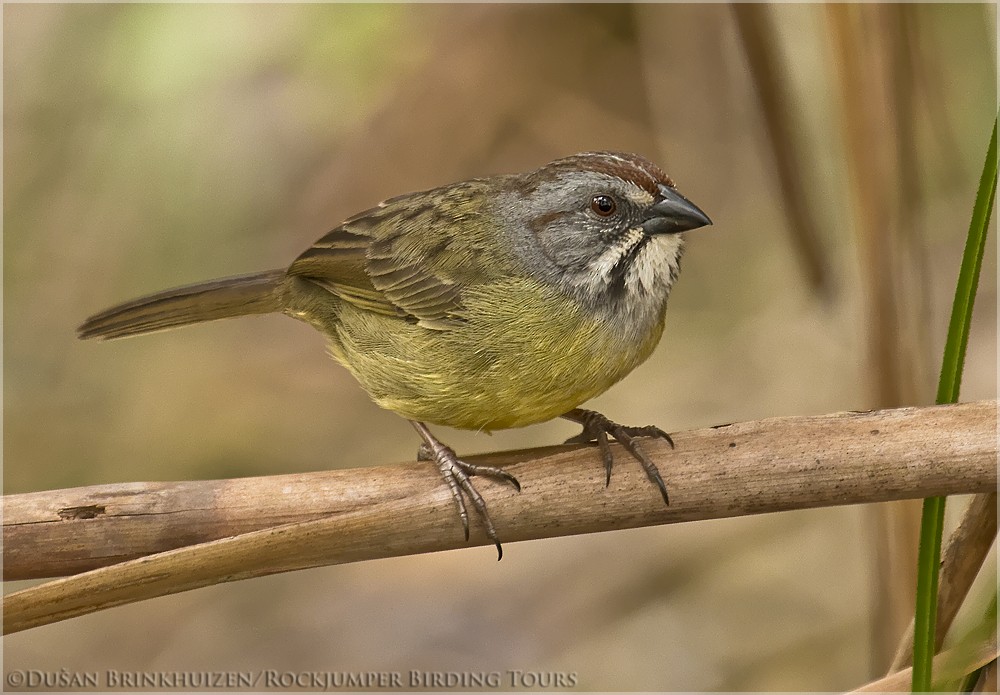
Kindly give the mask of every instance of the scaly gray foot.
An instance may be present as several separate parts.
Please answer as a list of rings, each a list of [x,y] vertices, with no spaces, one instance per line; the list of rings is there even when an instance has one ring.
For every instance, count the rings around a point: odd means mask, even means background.
[[[520,492],[520,484],[514,476],[499,468],[471,464],[459,459],[453,450],[436,439],[422,422],[410,421],[424,441],[418,452],[418,460],[434,461],[438,466],[444,480],[448,486],[457,505],[466,541],[469,541],[469,522],[465,499],[466,495],[483,522],[487,535],[494,543],[498,552],[498,562],[502,557],[502,547],[498,539],[494,525],[488,513],[484,499],[471,482],[470,476],[485,476],[494,478],[511,485]]]
[[[665,439],[673,449],[674,443],[669,434],[655,426],[633,427],[624,426],[613,422],[603,415],[594,411],[576,408],[561,416],[583,426],[583,432],[569,439],[565,443],[588,443],[596,441],[600,449],[606,472],[606,485],[610,484],[613,457],[607,436],[610,435],[623,446],[639,461],[649,478],[659,489],[665,503],[669,504],[667,489],[656,466],[635,439],[644,437]]]

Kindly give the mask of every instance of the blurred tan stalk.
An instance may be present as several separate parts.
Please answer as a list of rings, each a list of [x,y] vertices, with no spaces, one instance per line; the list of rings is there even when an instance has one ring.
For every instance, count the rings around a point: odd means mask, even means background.
[[[799,102],[791,94],[792,82],[781,50],[781,41],[768,4],[736,3],[731,6],[759,99],[788,221],[787,227],[797,256],[812,290],[828,302],[832,297],[832,282],[828,251],[823,248],[819,210],[811,204],[806,191],[814,183],[808,153],[801,145]]]
[[[927,334],[919,329],[926,288],[918,285],[901,290],[904,279],[911,276],[902,240],[909,236],[911,251],[918,229],[901,227],[913,218],[914,210],[900,217],[902,207],[919,205],[919,199],[902,199],[901,195],[918,187],[913,175],[901,175],[901,167],[914,165],[909,157],[899,160],[900,151],[913,146],[911,142],[893,143],[912,134],[911,113],[893,115],[901,105],[912,97],[911,63],[905,53],[907,24],[892,6],[870,5],[827,5],[827,12],[840,87],[847,164],[854,202],[854,219],[867,314],[868,369],[872,386],[872,404],[882,408],[929,401],[930,393],[917,382],[921,338]],[[917,540],[919,534],[920,504],[916,501],[873,507],[871,517],[876,536],[876,586],[873,616],[873,673],[884,672],[911,615],[915,599]]]

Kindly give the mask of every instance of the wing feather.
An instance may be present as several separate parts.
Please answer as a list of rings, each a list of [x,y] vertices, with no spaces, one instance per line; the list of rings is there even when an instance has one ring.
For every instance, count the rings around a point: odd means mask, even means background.
[[[442,200],[430,190],[422,199],[406,196],[385,201],[380,206],[356,215],[325,235],[291,264],[289,274],[304,278],[362,309],[389,316],[396,316],[433,329],[445,330],[463,321],[462,289],[482,277],[481,256],[467,238],[468,253],[454,254],[451,234],[433,234],[435,229],[465,229],[470,216],[477,213],[460,204],[469,197],[456,196]]]

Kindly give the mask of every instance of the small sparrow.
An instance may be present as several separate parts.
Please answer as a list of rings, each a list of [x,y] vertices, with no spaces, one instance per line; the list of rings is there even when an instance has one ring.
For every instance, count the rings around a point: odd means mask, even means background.
[[[390,199],[343,222],[284,268],[175,288],[118,305],[88,318],[78,330],[81,338],[115,339],[229,317],[279,312],[311,324],[328,338],[331,355],[347,368],[377,404],[408,419],[423,440],[420,457],[435,461],[457,504],[466,539],[469,535],[467,496],[502,558],[502,548],[484,500],[469,478],[486,475],[521,489],[517,480],[502,469],[466,463],[431,434],[426,423],[484,431],[524,426],[562,416],[584,427],[570,442],[598,442],[609,484],[613,460],[607,436],[619,441],[638,461],[668,503],[667,490],[660,473],[636,440],[641,437],[671,437],[657,427],[624,427],[578,405],[604,392],[649,357],[662,335],[669,292],[678,275],[685,231],[712,224],[707,215],[678,192],[670,176],[635,153],[588,152],[556,160],[532,172],[475,179]]]

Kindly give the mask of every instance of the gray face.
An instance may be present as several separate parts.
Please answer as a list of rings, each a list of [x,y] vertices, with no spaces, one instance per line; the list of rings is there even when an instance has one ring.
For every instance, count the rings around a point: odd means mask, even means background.
[[[670,288],[677,276],[683,245],[681,237],[673,233],[648,233],[661,228],[650,224],[652,209],[662,198],[630,180],[602,171],[564,169],[542,179],[527,190],[515,188],[503,193],[498,201],[500,212],[510,223],[507,228],[515,235],[514,248],[532,275],[568,293],[590,309],[601,313],[608,312],[628,321],[647,321],[662,314]]]

